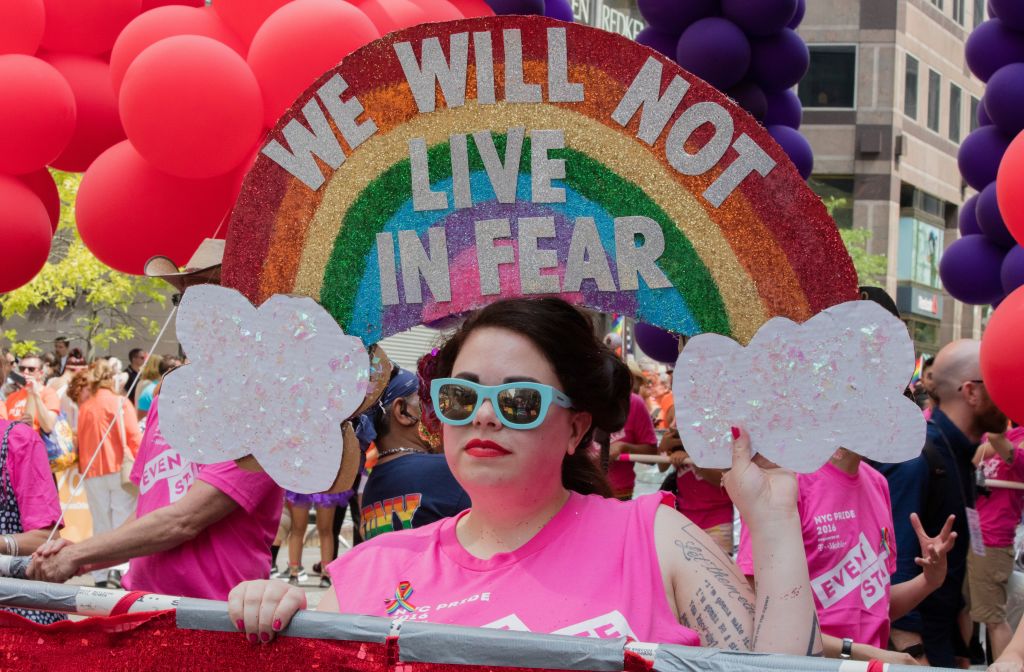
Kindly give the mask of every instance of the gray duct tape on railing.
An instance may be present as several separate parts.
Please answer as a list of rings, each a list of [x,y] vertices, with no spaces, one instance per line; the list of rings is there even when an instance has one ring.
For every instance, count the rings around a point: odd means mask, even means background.
[[[46,609],[73,613],[77,611],[76,596],[79,590],[77,586],[28,581],[22,579],[0,578],[0,606],[34,609]]]
[[[726,651],[670,645],[661,645],[655,654],[654,672],[760,672],[766,670],[784,672],[867,672],[868,663],[861,661],[829,659],[818,657],[806,657]],[[920,672],[924,670],[944,670],[948,668],[927,668],[888,664],[885,672]]]
[[[383,643],[390,633],[391,627],[390,619],[312,611],[298,612],[282,634],[293,637]],[[225,602],[186,598],[178,605],[176,623],[179,628],[188,629],[228,632],[237,632],[237,628],[231,621],[228,615]]]
[[[484,666],[511,666],[515,667],[619,672],[623,667],[625,639],[598,639],[446,625],[434,625],[426,623],[404,622],[399,632],[399,657],[401,662],[422,662]]]

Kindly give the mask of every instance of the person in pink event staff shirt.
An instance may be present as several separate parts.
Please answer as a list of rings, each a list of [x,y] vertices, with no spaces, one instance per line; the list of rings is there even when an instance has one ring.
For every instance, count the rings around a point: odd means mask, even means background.
[[[642,641],[820,656],[821,644],[802,548],[793,474],[751,459],[748,435],[733,428],[733,466],[725,482],[737,506],[756,526],[752,535],[753,554],[762,570],[756,593],[713,541],[658,493],[625,502],[606,497],[610,489],[588,453],[594,425],[611,434],[625,425],[630,406],[630,376],[627,367],[596,338],[590,318],[559,298],[499,300],[469,317],[439,351],[430,388],[434,409],[443,424],[443,446],[452,473],[471,498],[472,509],[423,527],[380,535],[345,553],[329,567],[335,590],[322,598],[319,609],[416,621],[599,637],[631,636]],[[228,614],[252,643],[270,641],[305,604],[305,592],[280,582],[258,581],[238,585],[229,595]]]
[[[159,429],[158,399],[154,399],[131,478],[140,487],[136,514],[122,526],[74,545],[62,540],[45,545],[34,556],[28,572],[31,578],[59,583],[86,570],[132,560],[129,572],[122,581],[127,589],[223,601],[237,582],[265,576],[270,565],[270,546],[278,526],[283,492],[266,473],[246,471],[233,462],[205,465],[192,464],[166,443]]]
[[[840,448],[825,466],[811,474],[798,474],[799,494],[798,506],[803,532],[803,541],[827,656],[863,660],[878,659],[886,662],[912,665],[917,664],[908,654],[886,651],[891,621],[907,613],[943,582],[946,572],[946,555],[957,536],[952,530],[952,515],[938,537],[927,537],[915,513],[910,519],[928,559],[917,558],[916,562],[925,570],[911,581],[891,586],[890,577],[896,569],[896,550],[888,484],[885,478],[853,452]],[[755,575],[755,562],[751,556],[748,525],[743,524],[737,564],[750,579]]]
[[[976,505],[980,520],[985,556],[979,556],[972,551],[967,554],[968,581],[971,619],[979,623],[985,623],[992,647],[992,658],[998,658],[1009,643],[1013,633],[1006,620],[1007,588],[1014,564],[1014,536],[1024,510],[1024,491],[993,487],[987,495],[979,492]],[[1018,427],[1010,430],[1004,435],[988,434],[988,440],[979,447],[974,460],[984,472],[986,479],[1024,482],[1024,429]]]
[[[643,398],[634,391],[631,395],[629,410],[625,426],[620,430],[611,434],[609,438],[610,448],[610,456],[608,478],[615,498],[622,500],[630,500],[633,495],[636,476],[633,462],[618,461],[619,454],[652,454],[656,453],[657,440],[653,423]]]

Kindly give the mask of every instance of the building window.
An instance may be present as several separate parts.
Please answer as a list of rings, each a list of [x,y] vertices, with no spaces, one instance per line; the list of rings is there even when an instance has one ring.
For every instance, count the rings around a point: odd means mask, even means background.
[[[854,181],[852,177],[819,176],[815,175],[810,178],[809,185],[812,189],[822,200],[830,211],[838,228],[845,229],[853,228],[853,203]]]
[[[949,137],[952,142],[959,143],[961,138],[961,121],[962,93],[959,87],[951,83],[950,88],[949,111]]]
[[[944,6],[944,1],[942,0],[931,0],[931,3],[935,6],[940,10],[943,10]]]
[[[927,127],[938,133],[940,125],[940,108],[941,86],[941,79],[940,74],[933,70],[929,70],[929,89],[928,94]]]
[[[980,101],[977,97],[971,96],[970,101],[970,123],[969,123],[971,132],[972,132],[981,126],[978,118],[979,115]]]
[[[918,83],[919,63],[917,59],[907,53],[906,59],[905,78],[905,89],[904,112],[906,116],[916,120],[918,108]]]
[[[939,323],[913,319],[905,319],[906,323],[917,350],[933,353],[937,351],[939,344]]]
[[[855,106],[856,82],[856,46],[852,45],[809,45],[810,61],[808,72],[800,82],[798,91],[801,102],[805,108],[843,108],[850,109]]]
[[[974,0],[973,11],[973,25],[976,27],[985,21],[986,4],[986,0]]]
[[[959,25],[964,26],[965,24],[965,5],[967,0],[953,0],[952,10],[954,19]]]

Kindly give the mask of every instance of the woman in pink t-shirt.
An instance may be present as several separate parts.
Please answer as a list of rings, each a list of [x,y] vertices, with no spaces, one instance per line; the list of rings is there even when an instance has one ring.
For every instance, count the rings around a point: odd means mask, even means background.
[[[822,648],[802,545],[793,474],[752,463],[748,436],[734,428],[733,467],[724,482],[739,510],[755,524],[752,544],[760,575],[756,594],[717,545],[658,494],[626,502],[606,498],[608,486],[586,452],[594,426],[612,433],[624,426],[629,406],[630,375],[627,367],[598,341],[589,318],[560,299],[514,299],[495,303],[471,316],[439,352],[430,394],[443,425],[444,451],[452,472],[472,499],[472,508],[453,518],[411,530],[382,535],[349,551],[329,567],[335,590],[322,598],[319,609],[427,622],[599,637],[632,636],[637,640],[805,655],[821,654]],[[229,614],[252,642],[269,641],[305,603],[305,592],[279,582],[257,581],[239,585],[229,595]]]

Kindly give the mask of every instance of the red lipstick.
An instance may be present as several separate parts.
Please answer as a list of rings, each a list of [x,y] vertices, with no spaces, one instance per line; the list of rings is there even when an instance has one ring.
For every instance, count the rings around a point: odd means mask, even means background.
[[[474,457],[484,458],[499,457],[512,454],[497,443],[490,441],[478,439],[473,439],[468,442],[465,448],[466,453]]]

